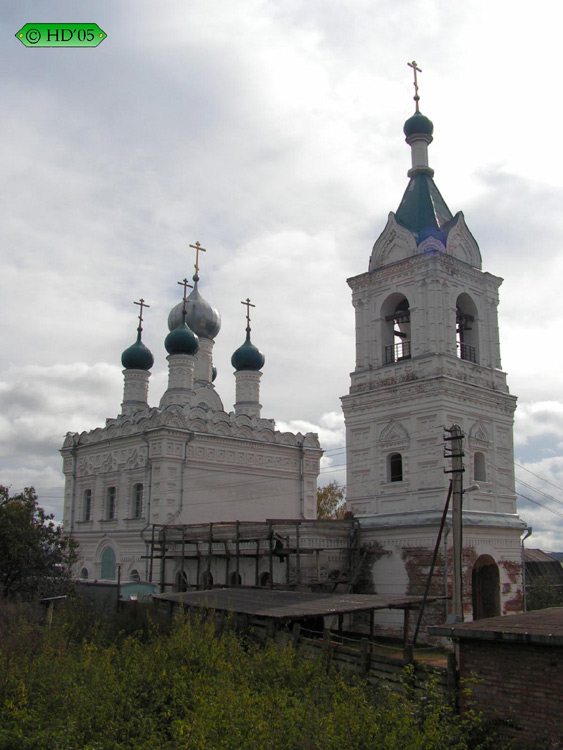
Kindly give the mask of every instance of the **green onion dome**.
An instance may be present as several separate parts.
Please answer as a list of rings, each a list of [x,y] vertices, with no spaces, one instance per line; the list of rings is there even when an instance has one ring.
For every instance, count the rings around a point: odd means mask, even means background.
[[[430,136],[433,134],[433,124],[430,119],[419,112],[415,112],[415,114],[405,121],[403,131],[406,137],[420,134]]]
[[[184,354],[193,355],[199,350],[199,341],[198,337],[190,328],[186,322],[184,315],[181,323],[173,330],[168,334],[165,340],[165,347],[170,355],[179,354]]]
[[[236,350],[232,356],[231,362],[236,371],[257,371],[261,370],[265,362],[265,356],[258,348],[251,343],[250,338],[250,331],[247,330],[246,340],[243,345]]]
[[[141,333],[139,330],[137,341],[122,353],[121,361],[124,368],[128,370],[141,370],[148,371],[154,365],[154,359],[152,354],[148,348],[141,342]]]

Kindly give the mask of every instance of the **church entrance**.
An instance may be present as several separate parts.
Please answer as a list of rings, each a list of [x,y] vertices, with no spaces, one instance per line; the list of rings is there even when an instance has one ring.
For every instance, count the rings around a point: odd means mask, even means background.
[[[488,555],[481,555],[476,561],[472,571],[472,589],[473,619],[476,620],[500,615],[500,580],[499,569],[493,558]]]

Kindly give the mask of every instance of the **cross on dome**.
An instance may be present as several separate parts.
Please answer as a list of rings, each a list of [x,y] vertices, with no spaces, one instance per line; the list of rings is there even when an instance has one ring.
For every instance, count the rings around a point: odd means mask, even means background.
[[[194,244],[190,244],[190,248],[196,249],[196,258],[194,266],[195,270],[194,280],[197,281],[199,278],[199,253],[208,251],[200,245],[199,240]]]
[[[183,287],[183,306],[182,313],[186,315],[186,305],[187,299],[186,295],[187,291],[187,288],[193,288],[193,286],[189,284],[187,278],[184,278],[182,281],[178,281],[177,284]]]
[[[246,330],[249,331],[251,330],[250,325],[250,307],[256,307],[256,305],[252,303],[251,303],[249,298],[247,298],[246,301],[241,301],[241,304],[245,305],[247,308],[246,316],[247,322],[247,326]]]
[[[134,304],[139,306],[140,307],[139,316],[138,315],[139,321],[139,325],[137,330],[142,333],[143,312],[143,308],[150,308],[150,305],[146,304],[143,298],[140,298],[140,302],[134,301]]]
[[[407,65],[413,69],[414,77],[414,81],[415,95],[413,98],[415,102],[416,110],[414,111],[419,112],[419,103],[420,97],[418,93],[418,89],[417,72],[423,72],[417,65],[416,61],[413,60],[412,62],[408,62]]]

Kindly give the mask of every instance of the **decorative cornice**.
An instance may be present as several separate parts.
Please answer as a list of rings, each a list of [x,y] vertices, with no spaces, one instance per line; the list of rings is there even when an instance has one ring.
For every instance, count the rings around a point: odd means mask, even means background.
[[[108,419],[105,427],[82,433],[67,433],[61,452],[65,453],[82,446],[133,437],[161,428],[197,433],[203,433],[220,437],[227,437],[288,446],[321,449],[316,433],[294,433],[277,431],[273,420],[217,411],[207,411],[200,406],[184,409],[177,405],[172,405],[161,410],[156,408],[129,416],[121,415],[114,419]]]

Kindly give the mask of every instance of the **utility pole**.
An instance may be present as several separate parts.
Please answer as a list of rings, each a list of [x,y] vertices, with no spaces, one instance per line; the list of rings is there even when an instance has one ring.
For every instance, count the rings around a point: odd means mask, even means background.
[[[445,430],[449,434],[443,438],[452,445],[445,447],[445,456],[452,459],[451,469],[445,472],[453,474],[452,481],[452,527],[453,549],[453,614],[457,622],[463,622],[463,533],[462,522],[463,476],[464,469],[463,462],[463,441],[464,435],[460,427],[454,424],[451,428]]]

